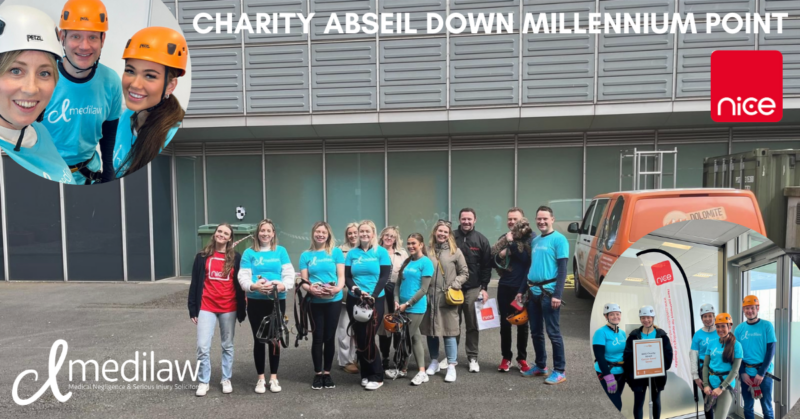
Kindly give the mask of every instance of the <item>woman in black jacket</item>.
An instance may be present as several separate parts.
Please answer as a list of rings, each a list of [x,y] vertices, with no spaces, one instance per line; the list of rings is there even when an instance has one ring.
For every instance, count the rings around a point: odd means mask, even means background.
[[[662,339],[664,361],[667,371],[673,362],[673,350],[667,333],[654,325],[655,312],[653,306],[645,306],[638,310],[642,327],[631,332],[627,340],[624,355],[624,367],[628,383],[634,394],[634,404],[633,413],[635,419],[641,419],[643,415],[643,408],[649,379],[645,378],[634,380],[633,341],[659,338]],[[660,393],[664,389],[667,379],[666,375],[652,378],[653,419],[660,419],[661,409]]]
[[[212,238],[203,250],[196,255],[192,271],[192,278],[188,298],[188,307],[191,321],[197,326],[197,355],[199,366],[197,396],[205,396],[209,388],[210,374],[210,349],[215,327],[219,324],[222,347],[222,393],[232,393],[231,379],[233,362],[235,321],[243,322],[246,316],[246,308],[245,295],[237,280],[241,256],[234,249],[231,225],[224,223],[218,225]]]

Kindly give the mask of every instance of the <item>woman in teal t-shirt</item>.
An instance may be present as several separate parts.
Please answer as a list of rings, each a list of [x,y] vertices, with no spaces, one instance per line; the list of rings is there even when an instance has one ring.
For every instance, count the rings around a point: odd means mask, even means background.
[[[263,318],[271,314],[277,302],[282,313],[286,313],[286,291],[293,288],[294,284],[295,272],[284,247],[278,245],[274,224],[270,219],[260,221],[256,229],[257,235],[252,246],[245,251],[242,257],[238,279],[243,290],[247,292],[247,316],[250,322],[254,340],[253,354],[258,377],[255,392],[260,393],[265,393],[265,365],[266,351],[265,344],[259,342],[255,337]],[[269,383],[270,391],[274,393],[282,391],[277,376],[280,358],[280,346],[269,343],[269,363],[271,375]],[[273,300],[274,289],[278,291],[278,302]]]
[[[310,313],[313,320],[312,345],[312,357],[316,374],[312,383],[312,389],[318,390],[322,388],[336,388],[330,375],[330,371],[336,349],[335,336],[341,310],[342,290],[344,286],[344,257],[341,249],[334,247],[335,240],[331,229],[328,223],[320,221],[314,224],[311,233],[312,241],[309,249],[301,254],[299,266],[302,280],[302,288],[311,295]]]
[[[621,320],[621,310],[618,304],[608,303],[604,305],[603,313],[607,320],[607,324],[603,326],[594,333],[592,340],[593,351],[595,358],[595,370],[603,388],[616,408],[621,411],[622,404],[621,395],[625,385],[623,362],[626,342],[626,332],[618,327]]]
[[[735,379],[741,365],[743,354],[742,347],[732,332],[732,317],[727,313],[720,313],[715,320],[715,326],[719,339],[712,340],[708,345],[703,368],[703,376],[704,392],[706,396],[706,404],[714,404],[713,408],[716,418],[726,418],[729,412],[734,399],[733,390],[736,384]]]
[[[409,328],[406,333],[411,336],[413,352],[419,370],[410,383],[416,386],[428,381],[429,377],[426,373],[424,363],[424,349],[421,334],[419,328],[427,308],[427,294],[434,272],[433,262],[428,258],[423,236],[418,233],[413,233],[407,237],[406,246],[409,256],[403,263],[399,270],[393,304],[397,312],[405,313],[411,322],[403,327]],[[397,370],[403,372],[393,374],[402,376],[406,375],[408,360],[407,358],[404,365],[398,365]]]

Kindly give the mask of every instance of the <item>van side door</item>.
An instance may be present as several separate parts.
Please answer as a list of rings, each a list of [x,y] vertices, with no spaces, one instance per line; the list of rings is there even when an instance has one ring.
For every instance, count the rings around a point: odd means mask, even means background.
[[[591,221],[597,201],[593,200],[586,211],[576,240],[575,259],[577,262],[578,273],[583,275],[585,271],[586,263],[591,245],[591,236],[589,236]]]
[[[598,237],[601,232],[601,221],[609,203],[609,198],[597,199],[591,221],[588,225],[586,231],[582,229],[581,233],[581,245],[586,247],[586,256],[585,265],[583,270],[584,274],[584,278],[592,282],[597,283],[599,279],[598,266],[601,245],[599,241]]]

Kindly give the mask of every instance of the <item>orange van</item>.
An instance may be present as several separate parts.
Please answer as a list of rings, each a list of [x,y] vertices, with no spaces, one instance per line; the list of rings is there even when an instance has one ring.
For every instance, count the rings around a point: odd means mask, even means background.
[[[705,188],[692,189],[650,190],[608,193],[595,196],[588,208],[581,223],[573,222],[567,227],[570,233],[578,234],[573,261],[573,271],[575,275],[575,293],[580,299],[595,295],[606,274],[619,257],[634,243],[651,232],[666,225],[682,221],[707,219],[724,220],[745,226],[765,236],[765,227],[759,207],[754,194],[748,190]]]

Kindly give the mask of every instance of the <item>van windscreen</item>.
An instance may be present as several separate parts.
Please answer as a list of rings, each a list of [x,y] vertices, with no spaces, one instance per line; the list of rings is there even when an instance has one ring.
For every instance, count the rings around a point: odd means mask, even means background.
[[[657,197],[640,199],[635,204],[629,235],[629,242],[633,243],[653,231],[666,225],[688,220],[714,219],[736,223],[761,233],[759,213],[755,206],[755,202],[746,196],[726,196],[705,195],[701,196]]]

